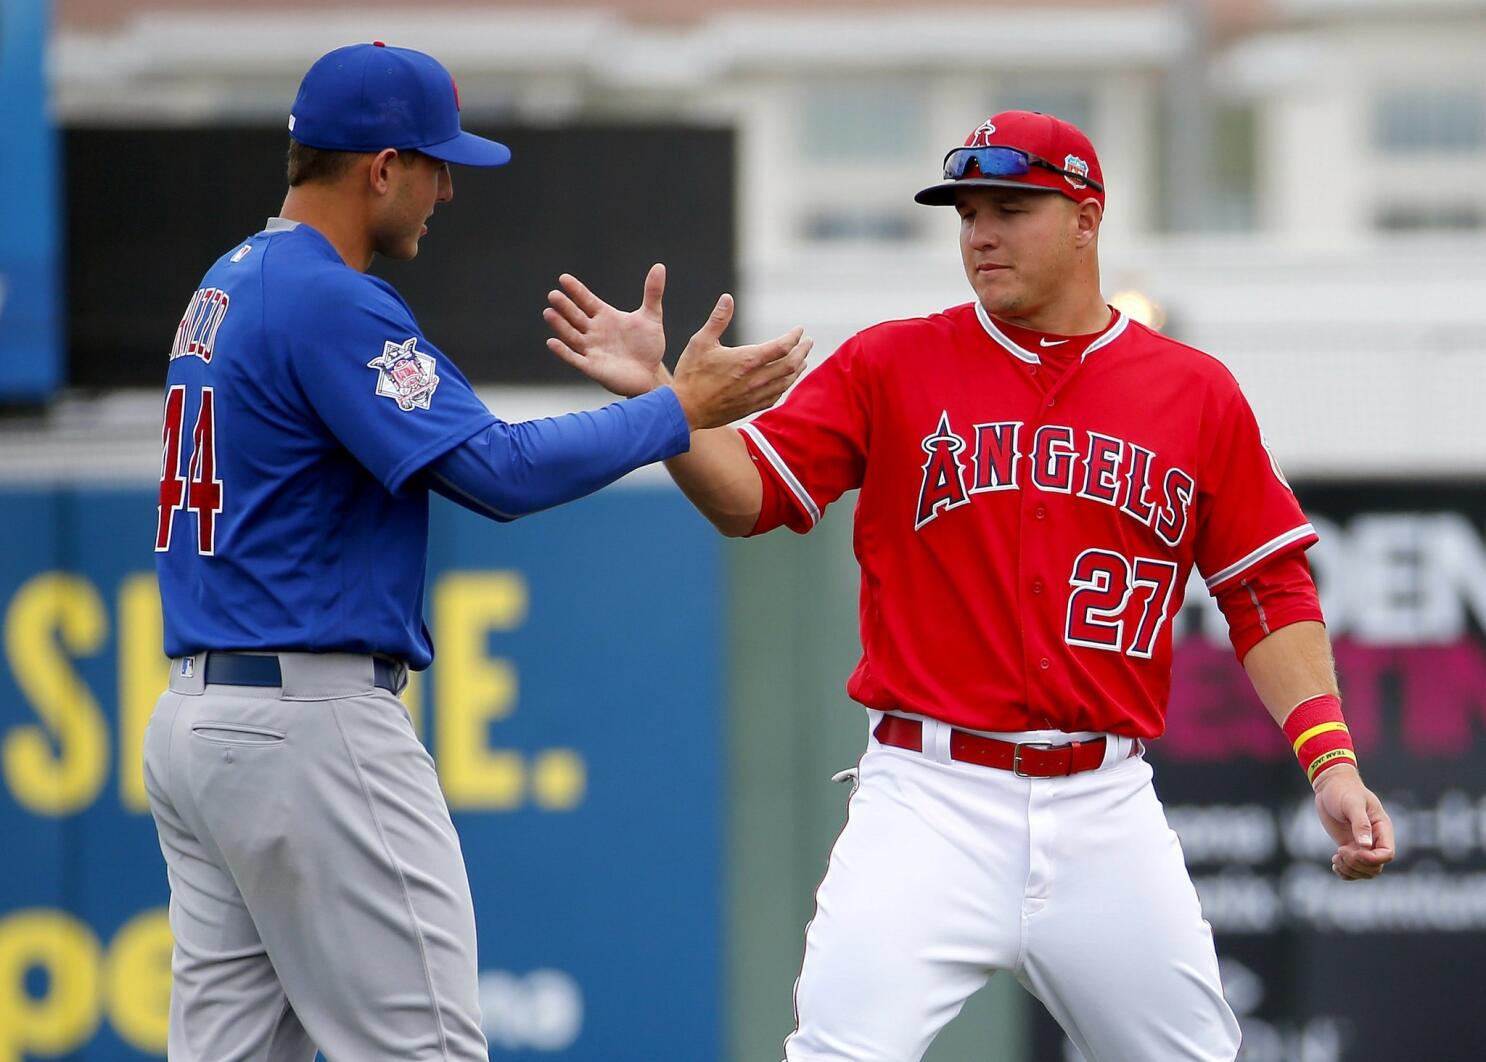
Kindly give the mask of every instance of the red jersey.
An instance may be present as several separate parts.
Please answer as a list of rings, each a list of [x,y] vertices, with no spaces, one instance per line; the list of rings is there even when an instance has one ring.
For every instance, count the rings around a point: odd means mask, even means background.
[[[857,334],[801,381],[783,403],[740,429],[763,479],[766,496],[755,534],[783,524],[804,533],[842,492],[860,487],[853,542],[862,573],[860,604],[862,657],[847,686],[850,696],[869,707],[918,713],[974,729],[1100,731],[1150,738],[1162,733],[1171,675],[1172,623],[1194,563],[1216,594],[1282,551],[1307,548],[1317,538],[1262,439],[1254,416],[1231,373],[1215,359],[1120,316],[1048,387],[1036,351],[1017,344],[976,302],[925,318],[884,323]]]

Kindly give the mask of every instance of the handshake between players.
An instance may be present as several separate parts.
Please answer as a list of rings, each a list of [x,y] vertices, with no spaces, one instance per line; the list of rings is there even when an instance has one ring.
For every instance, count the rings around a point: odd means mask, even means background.
[[[668,384],[674,391],[692,431],[723,426],[773,405],[799,376],[814,342],[797,327],[770,341],[738,347],[724,347],[720,341],[734,314],[733,296],[722,294],[709,316],[684,349],[673,376],[664,365],[665,341],[662,306],[666,267],[656,263],[647,274],[641,306],[625,313],[599,298],[576,277],[565,273],[548,296],[551,305],[543,314],[554,335],[546,345],[557,356],[616,395],[632,398]]]

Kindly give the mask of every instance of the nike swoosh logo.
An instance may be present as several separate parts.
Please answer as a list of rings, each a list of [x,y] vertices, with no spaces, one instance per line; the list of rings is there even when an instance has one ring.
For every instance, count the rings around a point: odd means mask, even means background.
[[[1039,338],[1039,345],[1044,348],[1063,344],[1069,341],[1067,339],[1058,341],[1049,342],[1045,338]]]

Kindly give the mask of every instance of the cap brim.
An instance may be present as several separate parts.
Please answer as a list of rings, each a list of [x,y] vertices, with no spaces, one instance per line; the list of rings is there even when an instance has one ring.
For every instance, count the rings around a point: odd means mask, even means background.
[[[955,191],[959,189],[996,187],[1011,188],[1026,191],[1035,191],[1059,193],[1059,189],[1012,179],[978,178],[965,178],[956,180],[950,180],[924,189],[915,194],[914,201],[924,205],[955,205]]]
[[[457,136],[442,142],[417,148],[422,153],[452,164],[482,167],[492,167],[507,164],[511,158],[511,151],[506,145],[462,130]]]

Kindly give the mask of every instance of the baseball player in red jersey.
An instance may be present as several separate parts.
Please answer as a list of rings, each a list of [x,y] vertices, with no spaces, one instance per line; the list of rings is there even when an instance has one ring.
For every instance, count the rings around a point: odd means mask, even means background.
[[[847,689],[868,710],[870,735],[848,817],[819,890],[796,995],[797,1027],[785,1043],[788,1062],[907,1062],[920,1059],[935,1036],[994,971],[1009,971],[1041,1000],[1089,1062],[1235,1059],[1240,1030],[1222,995],[1212,936],[1151,782],[1141,743],[1162,734],[1171,677],[1172,623],[1194,564],[1226,613],[1236,653],[1315,788],[1318,817],[1337,845],[1332,867],[1345,880],[1375,877],[1393,856],[1393,828],[1377,797],[1363,786],[1340,706],[1327,636],[1303,551],[1317,538],[1270,454],[1236,381],[1220,362],[1124,317],[1101,298],[1096,245],[1106,197],[1095,149],[1076,127],[1048,115],[1009,111],[990,118],[946,156],[943,182],[917,193],[919,203],[953,205],[960,215],[960,250],[975,300],[929,317],[883,323],[855,335],[802,381],[782,404],[741,428],[705,432],[667,466],[686,494],[726,534],[809,529],[844,491],[859,489],[853,544],[861,566],[861,658]],[[547,317],[573,363],[627,341],[649,308],[622,315],[567,277]]]

